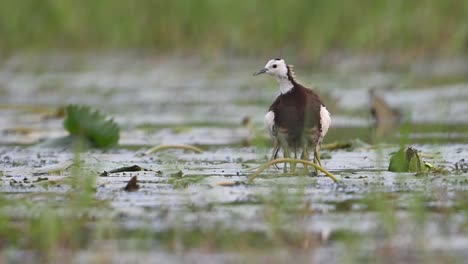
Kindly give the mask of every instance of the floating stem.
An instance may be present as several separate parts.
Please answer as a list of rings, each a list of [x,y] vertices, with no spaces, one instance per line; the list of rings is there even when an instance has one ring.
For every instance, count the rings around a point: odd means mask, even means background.
[[[268,162],[263,165],[253,174],[249,177],[248,181],[251,182],[262,172],[269,167],[275,164],[280,163],[288,162],[291,163],[300,163],[302,164],[311,166],[318,170],[319,170],[324,173],[329,177],[335,182],[338,182],[338,179],[332,174],[322,167],[312,162],[304,160],[288,158],[280,158],[278,159],[272,160]]]
[[[153,147],[147,151],[146,150],[145,155],[149,155],[156,152],[168,149],[181,149],[193,151],[197,153],[202,153],[203,151],[203,150],[197,147],[189,145],[180,145],[173,144],[169,145],[160,145]]]

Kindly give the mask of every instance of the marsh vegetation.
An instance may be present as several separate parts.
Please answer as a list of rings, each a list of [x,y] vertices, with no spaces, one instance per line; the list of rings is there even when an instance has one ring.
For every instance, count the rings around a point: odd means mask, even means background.
[[[252,1],[108,1],[0,1],[0,250],[0,263],[148,263],[286,263],[293,258],[296,263],[464,263],[468,255],[468,64],[466,59],[468,32],[467,1],[360,1],[361,5],[339,1]],[[337,177],[337,183],[324,175],[307,175],[298,163],[298,174],[290,175],[271,167],[249,182],[249,178],[271,155],[272,143],[263,127],[263,116],[279,91],[275,81],[250,77],[273,54],[283,56],[296,65],[298,80],[319,92],[332,115],[332,125],[325,139],[321,157],[324,167]],[[75,105],[77,113],[87,108],[99,111],[99,124],[83,123],[81,118],[90,114],[67,115],[67,105]],[[376,115],[399,114],[391,124],[377,125],[370,110],[386,104],[396,111],[374,109]],[[409,156],[402,166],[388,166],[393,156],[395,161]],[[81,138],[90,131],[97,134],[86,141],[69,139]],[[108,138],[102,135],[118,131],[120,136]],[[385,102],[370,103],[374,94]],[[295,19],[281,19],[286,14],[294,14]],[[406,147],[412,147],[412,155],[406,155]]]

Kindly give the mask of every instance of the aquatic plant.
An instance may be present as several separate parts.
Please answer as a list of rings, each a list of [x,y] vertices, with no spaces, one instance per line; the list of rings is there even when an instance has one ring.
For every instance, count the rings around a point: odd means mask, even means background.
[[[428,170],[416,149],[409,147],[407,148],[402,148],[391,157],[389,166],[388,170],[394,172],[424,172]]]
[[[69,105],[66,110],[66,116],[64,122],[65,129],[73,136],[83,139],[94,147],[102,148],[106,148],[114,146],[118,143],[120,135],[120,130],[118,125],[113,120],[106,117],[98,111],[94,111],[90,108],[86,106]]]

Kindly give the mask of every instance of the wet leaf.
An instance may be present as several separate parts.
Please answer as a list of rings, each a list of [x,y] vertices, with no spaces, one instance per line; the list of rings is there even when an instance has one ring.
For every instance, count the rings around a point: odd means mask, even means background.
[[[69,105],[66,111],[66,117],[64,121],[64,127],[71,135],[81,137],[90,142],[94,147],[103,148],[111,147],[117,144],[120,136],[120,130],[117,124],[113,120],[108,118],[99,112],[98,111],[94,111],[90,108],[85,106]]]
[[[428,169],[416,149],[409,147],[407,148],[402,148],[391,157],[389,166],[388,170],[394,172],[426,172]]]
[[[134,166],[127,166],[118,168],[113,170],[107,171],[105,171],[99,175],[103,177],[108,176],[113,173],[127,172],[144,171],[148,171],[148,169],[145,169],[137,165],[132,165]]]

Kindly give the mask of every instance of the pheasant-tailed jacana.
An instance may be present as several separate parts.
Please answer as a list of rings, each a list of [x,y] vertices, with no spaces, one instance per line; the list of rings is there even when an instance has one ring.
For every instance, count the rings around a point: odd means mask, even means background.
[[[320,97],[313,91],[298,83],[295,78],[292,66],[286,64],[283,59],[278,58],[268,61],[264,68],[253,74],[254,76],[265,73],[274,76],[279,84],[280,90],[280,94],[269,108],[264,120],[269,133],[274,141],[274,147],[272,159],[275,159],[280,148],[283,148],[285,158],[291,158],[291,149],[294,154],[294,158],[297,158],[297,150],[301,148],[302,152],[301,158],[305,160],[309,160],[308,150],[312,148],[314,152],[314,161],[321,166],[319,154],[319,148],[323,139],[327,132],[331,122],[330,114],[323,103]],[[292,173],[295,169],[295,165],[291,165]],[[287,172],[286,164],[283,171]]]

